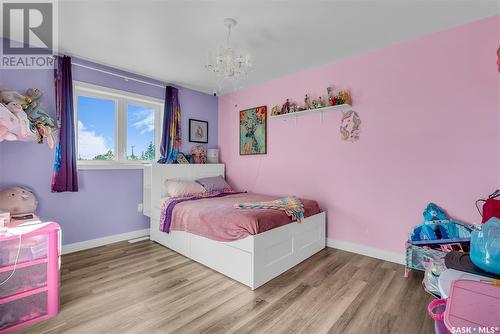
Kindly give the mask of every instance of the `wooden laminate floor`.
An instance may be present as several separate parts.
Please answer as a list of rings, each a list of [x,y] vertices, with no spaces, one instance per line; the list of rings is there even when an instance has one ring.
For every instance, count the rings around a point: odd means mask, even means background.
[[[327,248],[254,291],[241,284],[151,241],[132,244],[123,242],[63,256],[61,274],[61,313],[56,317],[24,330],[25,333],[256,333],[405,333],[433,333],[433,323],[426,313],[426,307],[431,299],[421,287],[422,274],[412,273],[408,279],[403,278],[403,266],[351,253]]]

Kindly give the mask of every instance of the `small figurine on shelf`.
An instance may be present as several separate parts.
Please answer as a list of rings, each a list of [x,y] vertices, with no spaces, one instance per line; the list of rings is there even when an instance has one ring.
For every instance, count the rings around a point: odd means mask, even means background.
[[[328,102],[328,106],[334,106],[336,103],[336,96],[334,96],[333,91],[333,87],[327,87]]]
[[[336,99],[336,105],[339,105],[344,104],[344,101],[340,92],[339,93],[336,97],[337,101]]]
[[[326,106],[325,102],[322,98],[320,95],[317,101],[317,108],[322,108]]]
[[[311,104],[310,99],[306,93],[304,100],[304,110],[307,110],[312,108]]]
[[[279,115],[279,106],[274,106],[272,109],[271,114],[272,116],[276,116]]]
[[[311,108],[309,109],[315,109],[316,107],[316,102],[317,102],[314,98],[311,103]]]
[[[352,104],[351,101],[352,103],[349,92],[345,90],[343,90],[339,93],[342,98],[344,104]]]
[[[312,103],[312,107],[315,109],[317,108],[321,108],[325,106],[325,104],[321,96],[317,99],[314,99]]]
[[[290,105],[290,111],[291,113],[299,111],[298,108],[297,104],[295,102],[291,102]]]
[[[290,104],[289,99],[286,99],[286,102],[283,104],[281,112],[283,114],[289,113],[290,111]]]

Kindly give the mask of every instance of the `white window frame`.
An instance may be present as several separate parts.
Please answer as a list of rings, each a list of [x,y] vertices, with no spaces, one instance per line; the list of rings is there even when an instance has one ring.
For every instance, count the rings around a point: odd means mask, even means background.
[[[115,101],[115,135],[114,146],[115,160],[77,160],[77,165],[78,169],[140,169],[150,165],[152,161],[139,160],[135,161],[126,159],[127,121],[127,112],[129,104],[149,106],[155,110],[155,161],[159,160],[162,129],[162,120],[164,101],[162,100],[128,92],[82,82],[73,81],[73,98],[75,126],[75,137],[77,156],[78,158],[78,96],[84,96]]]

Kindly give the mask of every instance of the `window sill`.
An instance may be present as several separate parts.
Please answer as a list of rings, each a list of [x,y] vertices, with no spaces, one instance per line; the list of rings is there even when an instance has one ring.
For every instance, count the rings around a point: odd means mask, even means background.
[[[151,166],[151,162],[129,162],[107,161],[103,162],[89,161],[77,161],[77,169],[80,170],[119,170],[130,169],[134,170],[135,169],[142,170],[147,167]]]

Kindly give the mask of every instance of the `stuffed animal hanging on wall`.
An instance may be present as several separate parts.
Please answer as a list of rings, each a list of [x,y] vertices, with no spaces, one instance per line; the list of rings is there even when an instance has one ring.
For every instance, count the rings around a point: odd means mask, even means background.
[[[36,141],[43,144],[44,139],[51,149],[54,147],[53,131],[55,127],[54,121],[46,112],[41,109],[39,100],[43,94],[42,91],[36,88],[31,88],[27,90],[25,95],[19,93],[15,91],[4,90],[0,90],[0,141],[7,140],[12,141],[16,140],[25,141]],[[9,113],[5,112],[7,108]]]
[[[17,140],[17,136],[14,131],[19,127],[19,121],[17,118],[5,105],[0,103],[0,142],[5,141],[3,140],[9,141],[13,141]]]
[[[17,134],[17,140],[24,141],[31,141],[36,139],[36,134],[32,131],[30,122],[26,114],[19,103],[15,102],[10,102],[7,106],[10,112],[16,116],[19,121],[19,130]]]
[[[347,111],[343,113],[341,121],[340,129],[341,137],[344,140],[354,142],[359,139],[361,120],[357,112],[352,110]]]

